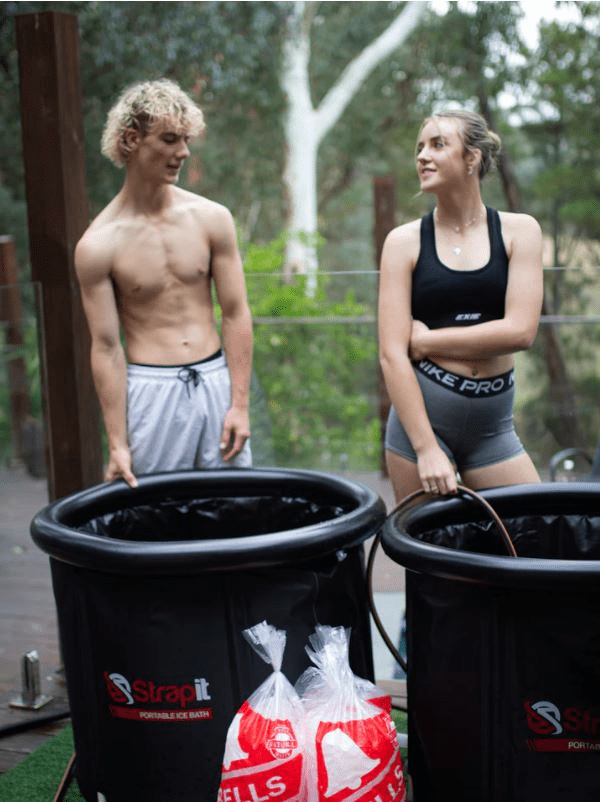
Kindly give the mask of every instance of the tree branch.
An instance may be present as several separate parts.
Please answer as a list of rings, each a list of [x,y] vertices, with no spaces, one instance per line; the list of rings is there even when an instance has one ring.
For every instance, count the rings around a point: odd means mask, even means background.
[[[354,59],[350,62],[338,80],[322,100],[315,114],[317,141],[321,140],[335,124],[358,89],[376,66],[402,44],[416,26],[429,4],[413,1],[406,3],[402,11],[384,31]]]

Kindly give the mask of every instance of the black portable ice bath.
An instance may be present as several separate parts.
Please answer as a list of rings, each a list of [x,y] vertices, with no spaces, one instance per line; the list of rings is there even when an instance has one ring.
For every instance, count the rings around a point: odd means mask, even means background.
[[[380,536],[385,553],[407,569],[408,711],[409,770],[413,781],[415,802],[585,802],[600,800],[600,485],[560,483],[501,488],[480,493],[503,520],[519,556],[509,557],[495,523],[471,498],[448,498],[401,510],[387,519]]]
[[[137,490],[118,482],[102,485],[50,504],[31,523],[32,538],[50,557],[77,756],[76,777],[86,801],[97,802],[99,792],[110,802],[215,802],[227,729],[240,705],[266,677],[270,669],[249,649],[241,631],[263,620],[288,633],[282,670],[292,683],[310,663],[304,649],[316,623],[351,627],[351,665],[356,674],[374,679],[362,542],[378,532],[385,518],[385,507],[378,495],[361,484],[318,472],[268,469],[193,471],[140,477]]]

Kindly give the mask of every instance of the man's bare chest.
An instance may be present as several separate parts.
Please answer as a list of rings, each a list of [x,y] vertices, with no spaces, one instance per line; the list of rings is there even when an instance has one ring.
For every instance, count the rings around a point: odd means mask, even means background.
[[[210,244],[206,235],[196,226],[163,223],[142,225],[119,237],[115,243],[112,277],[123,296],[155,295],[175,287],[189,288],[195,285],[205,283],[209,280],[210,262]]]

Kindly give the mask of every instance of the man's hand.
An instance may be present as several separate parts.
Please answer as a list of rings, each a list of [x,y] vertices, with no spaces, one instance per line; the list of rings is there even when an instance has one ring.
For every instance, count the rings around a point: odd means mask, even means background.
[[[427,357],[428,355],[425,346],[424,338],[429,331],[427,325],[422,322],[417,320],[413,320],[410,340],[409,345],[409,356],[411,360],[418,361]]]
[[[225,415],[220,445],[222,458],[227,461],[235,457],[242,449],[250,435],[249,416],[246,410],[235,409],[232,406]]]
[[[138,486],[138,482],[131,469],[131,455],[128,448],[123,447],[111,450],[108,465],[105,472],[105,481],[112,481],[119,478],[123,478],[130,487],[134,488]]]

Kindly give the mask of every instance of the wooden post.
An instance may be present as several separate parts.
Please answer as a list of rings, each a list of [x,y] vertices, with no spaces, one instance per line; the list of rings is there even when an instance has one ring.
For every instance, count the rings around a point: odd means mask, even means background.
[[[17,47],[19,56],[21,113],[32,278],[42,286],[43,326],[46,355],[44,375],[47,431],[50,445],[48,471],[50,499],[55,499],[102,481],[102,463],[99,410],[90,370],[90,338],[80,299],[73,261],[74,247],[89,222],[86,188],[80,79],[78,24],[75,16],[53,11],[16,16]]]
[[[10,349],[18,349],[23,347],[22,307],[20,289],[18,285],[18,276],[15,245],[12,236],[0,236],[0,321],[6,322],[6,343]],[[30,402],[28,390],[25,361],[22,355],[12,355],[9,351],[8,362],[8,378],[12,428],[13,453],[19,460],[24,458],[24,429],[26,420],[30,414]]]
[[[396,225],[395,186],[395,178],[387,176],[388,177],[375,177],[373,182],[375,219],[374,234],[377,269],[379,268],[384,242],[388,234]],[[381,435],[381,455],[380,464],[382,475],[387,476],[384,444],[386,424],[390,408],[390,402],[381,368],[378,362],[378,379],[377,383],[378,401]]]

